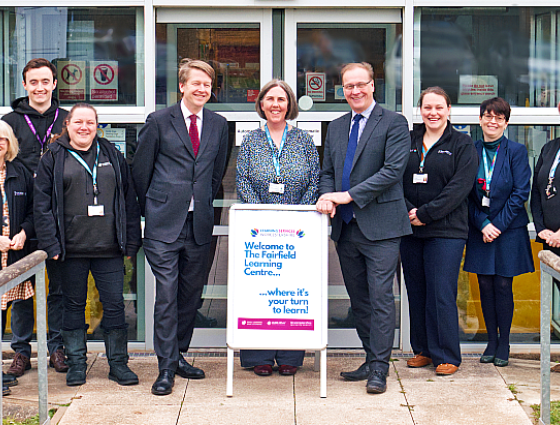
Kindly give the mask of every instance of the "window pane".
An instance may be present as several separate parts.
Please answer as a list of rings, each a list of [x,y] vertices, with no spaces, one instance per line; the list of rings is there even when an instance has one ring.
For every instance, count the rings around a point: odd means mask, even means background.
[[[125,7],[106,8],[96,7],[18,7],[0,9],[2,43],[0,47],[6,63],[0,81],[2,85],[2,106],[9,106],[14,99],[26,95],[21,82],[21,73],[26,63],[32,58],[43,57],[53,62],[58,68],[58,86],[54,94],[63,104],[72,104],[78,101],[86,101],[96,105],[144,105],[144,88],[143,83],[144,55],[143,48],[138,48],[138,41],[143,45],[143,17],[141,8]]]
[[[483,99],[497,96],[504,97],[512,106],[541,107],[555,107],[559,98],[557,35],[560,24],[557,18],[560,8],[494,7],[476,8],[465,7],[453,8],[441,8],[421,7],[416,18],[420,30],[415,32],[415,59],[419,64],[419,69],[415,68],[415,74],[420,76],[420,88],[416,80],[416,98],[421,90],[431,86],[442,86],[450,96],[453,104],[478,105]]]
[[[220,111],[254,111],[254,102],[260,88],[260,24],[156,24],[157,49],[156,88],[156,102],[158,108],[169,106],[180,99],[178,76],[178,65],[183,58],[201,59],[210,63],[217,72],[208,109]]]
[[[297,98],[307,95],[313,98],[314,105],[310,111],[337,111],[347,109],[339,73],[345,63],[366,61],[374,67],[375,93],[376,101],[392,110],[401,110],[401,101],[402,59],[401,54],[402,24],[336,24],[298,24],[297,37]],[[318,84],[322,86],[321,79],[324,79],[324,86],[312,91],[317,85],[311,81],[314,72],[319,74]]]

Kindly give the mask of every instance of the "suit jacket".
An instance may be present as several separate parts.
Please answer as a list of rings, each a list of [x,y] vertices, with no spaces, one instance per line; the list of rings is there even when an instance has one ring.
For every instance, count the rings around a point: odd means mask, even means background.
[[[142,214],[145,218],[145,238],[168,243],[176,241],[185,223],[191,199],[194,194],[194,237],[197,244],[210,243],[214,224],[213,211],[213,201],[219,189],[226,165],[228,146],[228,128],[226,119],[206,109],[203,110],[203,120],[199,152],[195,159],[194,153],[180,105],[177,104],[149,115],[145,124],[139,133],[138,146],[133,163],[132,172]]]
[[[376,104],[359,139],[350,176],[350,192],[355,217],[358,225],[365,237],[373,241],[405,236],[412,233],[410,222],[404,198],[402,180],[408,160],[411,143],[407,120],[401,115],[384,109]],[[319,190],[321,194],[337,191],[341,191],[343,169],[349,137],[352,113],[348,113],[332,122],[328,127],[324,151],[323,168],[321,173]],[[335,242],[339,239],[342,226],[342,218],[337,213],[332,221],[332,237]]]
[[[500,144],[497,156],[491,185],[489,214],[485,213],[482,204],[482,197],[478,190],[478,184],[476,180],[469,196],[469,221],[476,229],[481,230],[483,222],[487,219],[502,232],[508,229],[526,226],[529,222],[525,204],[529,197],[531,172],[529,164],[527,150],[524,145],[505,138]],[[479,140],[475,144],[479,157],[482,158],[483,141]]]

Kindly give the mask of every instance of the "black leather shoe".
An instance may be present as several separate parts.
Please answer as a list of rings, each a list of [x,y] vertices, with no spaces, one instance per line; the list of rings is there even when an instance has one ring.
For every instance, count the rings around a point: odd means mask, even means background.
[[[368,379],[367,386],[367,392],[373,394],[380,394],[385,392],[387,387],[386,382],[386,375],[384,372],[377,370],[373,370],[370,375]]]
[[[2,374],[2,385],[7,387],[11,387],[17,385],[18,385],[18,381],[15,376],[10,374],[5,374],[3,371]]]
[[[157,395],[167,395],[171,394],[174,384],[174,372],[171,370],[165,369],[160,371],[158,377],[152,386],[151,390],[152,394]]]
[[[181,377],[187,379],[205,379],[205,372],[201,369],[190,365],[184,358],[180,358],[179,362],[175,373]]]
[[[345,380],[352,381],[359,381],[368,379],[370,372],[369,362],[364,362],[357,370],[348,372],[341,372],[340,374]]]

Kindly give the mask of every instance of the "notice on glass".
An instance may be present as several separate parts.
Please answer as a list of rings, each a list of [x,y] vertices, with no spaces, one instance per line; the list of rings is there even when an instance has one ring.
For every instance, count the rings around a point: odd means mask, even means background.
[[[323,321],[323,297],[328,296],[322,282],[327,270],[322,267],[327,264],[320,246],[326,235],[326,224],[323,230],[323,219],[317,211],[235,210],[233,226],[230,222],[230,241],[230,273],[228,283],[228,332],[233,331],[235,345],[241,348],[309,348],[321,346],[322,337],[321,328]]]
[[[90,61],[90,99],[93,100],[114,101],[118,100],[118,61]]]
[[[59,76],[57,80],[58,92],[58,99],[61,101],[84,101],[86,98],[86,61],[58,61],[57,64],[59,72]]]
[[[466,75],[460,75],[460,89],[458,99],[458,103],[469,104],[478,104],[485,100],[498,96],[498,80],[496,76],[486,75],[488,76]]]
[[[317,72],[306,72],[306,95],[310,97],[315,101],[326,101],[326,74]]]

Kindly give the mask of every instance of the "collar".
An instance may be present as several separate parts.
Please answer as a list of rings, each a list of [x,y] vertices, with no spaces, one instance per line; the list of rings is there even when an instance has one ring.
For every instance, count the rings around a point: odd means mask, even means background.
[[[360,114],[365,118],[366,122],[369,118],[376,104],[375,100],[373,100],[371,105],[363,112]],[[352,110],[352,121],[354,118],[356,114],[357,116],[357,113],[356,112]]]
[[[180,104],[182,113],[185,120],[190,119],[189,117],[194,114],[187,108],[187,107],[181,98]],[[199,113],[193,115],[196,115],[198,119],[202,121],[203,115],[203,111],[203,107],[199,112]]]

